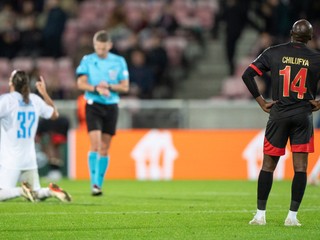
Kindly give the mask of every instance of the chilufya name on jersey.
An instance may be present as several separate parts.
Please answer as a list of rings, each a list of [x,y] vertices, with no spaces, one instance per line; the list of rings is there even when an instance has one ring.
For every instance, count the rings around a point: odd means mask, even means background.
[[[282,62],[286,64],[294,64],[298,65],[309,66],[309,60],[307,59],[293,57],[285,56],[282,58]]]

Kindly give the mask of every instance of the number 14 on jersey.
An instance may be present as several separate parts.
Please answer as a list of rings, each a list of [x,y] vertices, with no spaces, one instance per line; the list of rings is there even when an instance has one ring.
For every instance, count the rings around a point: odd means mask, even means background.
[[[284,77],[283,82],[283,96],[285,97],[289,97],[289,95],[290,91],[295,92],[297,92],[297,97],[298,99],[302,99],[304,98],[304,94],[307,92],[306,83],[307,71],[309,70],[306,68],[301,68],[294,78],[292,82],[290,82],[291,76],[291,66],[286,66],[286,67],[278,72]]]

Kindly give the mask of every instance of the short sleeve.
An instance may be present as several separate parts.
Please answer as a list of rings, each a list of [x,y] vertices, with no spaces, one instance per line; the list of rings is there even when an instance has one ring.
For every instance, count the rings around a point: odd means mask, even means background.
[[[76,75],[88,75],[88,60],[87,56],[84,56],[81,61],[79,65],[76,69]]]
[[[268,48],[260,54],[253,62],[252,64],[260,71],[263,72],[268,72],[270,69],[270,60],[269,62],[270,56],[270,48]]]
[[[121,68],[119,76],[119,80],[118,78],[119,81],[124,80],[128,80],[129,78],[129,73],[126,61],[125,60],[122,56],[120,62]]]

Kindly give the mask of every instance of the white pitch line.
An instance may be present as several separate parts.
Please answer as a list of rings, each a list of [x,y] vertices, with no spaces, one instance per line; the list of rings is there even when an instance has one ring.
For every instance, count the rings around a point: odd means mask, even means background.
[[[1,213],[1,216],[11,216],[15,215],[19,216],[24,215],[90,215],[94,214],[107,215],[150,215],[173,214],[214,214],[231,213],[229,214],[236,213],[254,213],[255,210],[248,210],[244,209],[242,210],[219,210],[197,211],[142,211],[120,212],[122,211],[116,212],[105,211],[83,212],[78,213],[72,212],[43,212],[35,213],[29,212],[5,213]],[[306,211],[304,212],[315,211],[320,211],[320,207],[315,207],[317,208],[309,208],[301,210],[301,212]],[[274,210],[270,209],[272,210],[268,210],[268,212],[278,211],[280,210]]]

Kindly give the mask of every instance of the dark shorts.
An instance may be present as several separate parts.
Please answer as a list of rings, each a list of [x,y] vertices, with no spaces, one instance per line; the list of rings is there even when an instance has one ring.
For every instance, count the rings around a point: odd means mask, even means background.
[[[290,139],[291,151],[294,152],[304,152],[309,153],[314,152],[314,140],[313,117],[312,113],[302,113],[291,117],[274,120],[269,120],[267,124],[265,136],[264,141],[264,153],[268,155],[275,156],[281,156],[285,154],[285,150],[287,143],[288,139]]]
[[[88,132],[92,131],[93,130],[100,130],[103,132],[101,133],[106,133],[111,135],[115,135],[118,116],[118,105],[116,104],[112,104],[108,105],[96,103],[90,104],[86,103],[86,120]]]

